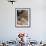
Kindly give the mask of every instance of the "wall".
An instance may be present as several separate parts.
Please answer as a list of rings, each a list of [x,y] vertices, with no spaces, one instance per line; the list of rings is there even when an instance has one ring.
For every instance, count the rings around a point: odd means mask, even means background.
[[[16,3],[15,2],[13,6],[10,2],[9,2],[6,0],[0,0],[0,41],[5,40],[5,41],[8,40],[15,40],[19,32],[24,32],[29,34],[31,38],[31,39],[39,41],[42,40],[46,40],[45,34],[46,36],[46,30],[45,32],[46,28],[46,20],[45,22],[46,18],[46,15],[45,10],[46,12],[44,5],[45,7],[45,2],[44,4],[45,0],[44,1],[42,0],[17,0]],[[31,8],[31,27],[29,28],[16,28],[15,25],[15,8]]]

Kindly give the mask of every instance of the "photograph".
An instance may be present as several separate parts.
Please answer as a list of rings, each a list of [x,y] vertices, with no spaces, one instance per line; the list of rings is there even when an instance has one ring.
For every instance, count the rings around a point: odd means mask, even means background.
[[[16,27],[30,27],[31,21],[30,23],[31,19],[31,9],[29,8],[16,8],[15,11],[16,15],[15,13],[15,17],[16,23],[15,21],[16,25],[15,23]]]

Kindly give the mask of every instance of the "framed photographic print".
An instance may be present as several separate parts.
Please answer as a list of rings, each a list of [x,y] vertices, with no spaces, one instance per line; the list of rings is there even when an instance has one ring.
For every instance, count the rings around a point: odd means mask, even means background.
[[[15,26],[20,28],[22,27],[26,28],[24,27],[30,27],[31,25],[31,9],[29,8],[15,8]]]

